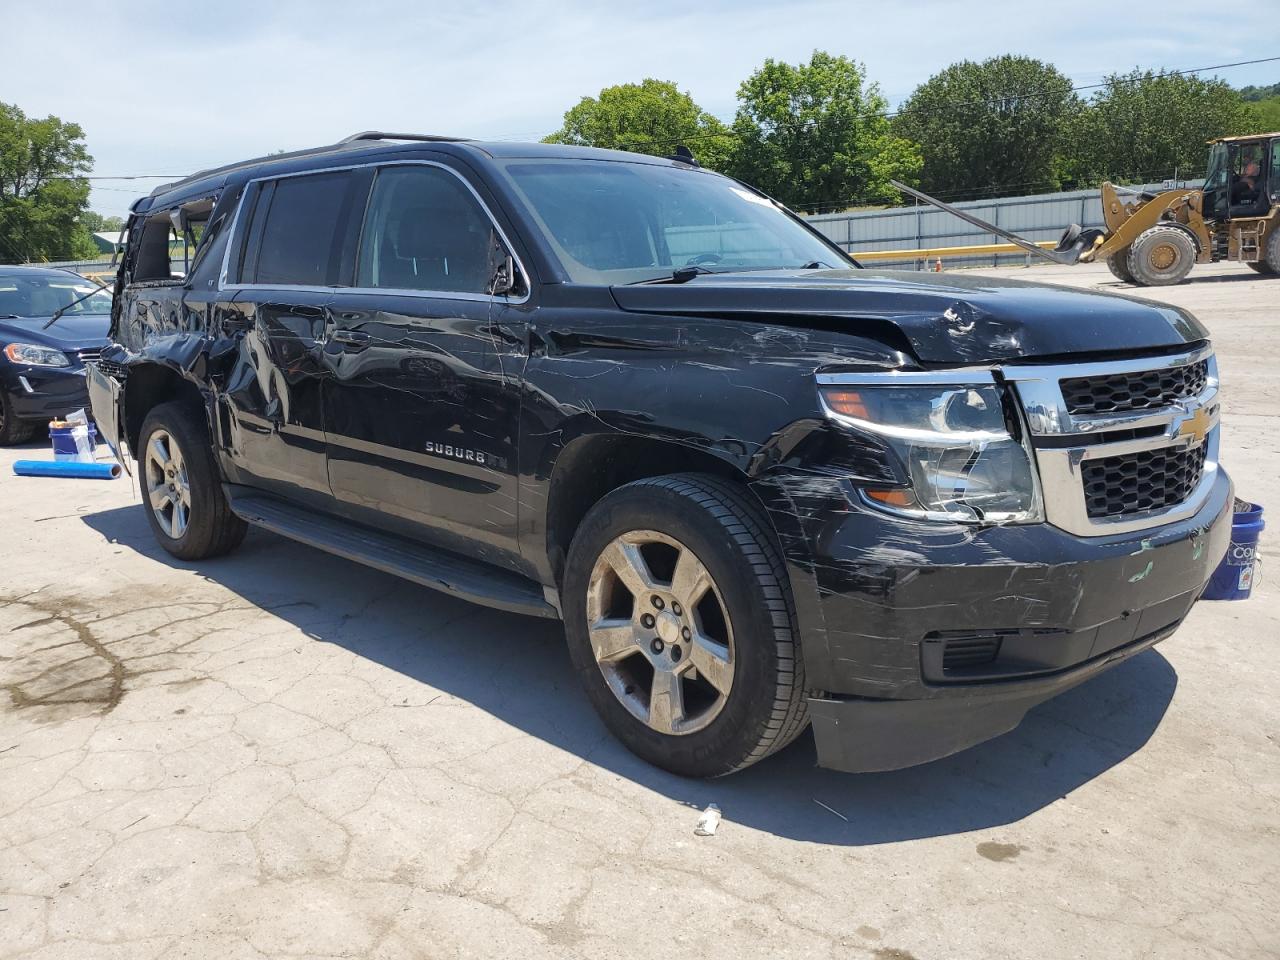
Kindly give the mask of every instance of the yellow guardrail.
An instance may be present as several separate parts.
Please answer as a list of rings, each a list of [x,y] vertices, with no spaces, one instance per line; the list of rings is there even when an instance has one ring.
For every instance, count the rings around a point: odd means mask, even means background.
[[[851,251],[851,255],[856,259],[864,262],[894,260],[929,260],[983,256],[987,255],[1027,253],[1024,249],[1013,243],[978,245],[905,250]],[[1056,247],[1055,241],[1043,241],[1034,244],[1039,247],[1048,249]]]

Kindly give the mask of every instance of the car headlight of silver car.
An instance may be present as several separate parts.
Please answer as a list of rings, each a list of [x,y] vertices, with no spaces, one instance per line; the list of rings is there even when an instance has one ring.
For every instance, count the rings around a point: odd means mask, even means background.
[[[34,366],[63,367],[70,366],[70,360],[62,351],[39,345],[14,342],[7,344],[4,348],[5,355],[12,363]]]
[[[950,382],[945,374],[900,374],[854,380],[841,375],[820,378],[822,399],[828,415],[838,422],[880,438],[898,457],[908,485],[858,488],[863,501],[880,510],[917,519],[983,524],[1042,522],[1043,508],[1036,471],[1017,408],[1003,386],[981,372],[966,371]]]

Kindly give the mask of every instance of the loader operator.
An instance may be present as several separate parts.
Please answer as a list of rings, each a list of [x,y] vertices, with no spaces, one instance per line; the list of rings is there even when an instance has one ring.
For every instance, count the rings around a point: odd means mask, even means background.
[[[1260,171],[1260,166],[1257,160],[1251,158],[1246,160],[1238,177],[1232,188],[1232,196],[1231,201],[1233,205],[1252,206],[1257,203],[1259,196],[1258,178]]]

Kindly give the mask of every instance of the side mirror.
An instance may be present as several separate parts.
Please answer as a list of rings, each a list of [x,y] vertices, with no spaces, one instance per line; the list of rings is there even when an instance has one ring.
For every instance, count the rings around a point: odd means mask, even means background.
[[[489,293],[494,296],[510,296],[519,292],[519,279],[514,260],[509,254],[499,260],[491,279]]]

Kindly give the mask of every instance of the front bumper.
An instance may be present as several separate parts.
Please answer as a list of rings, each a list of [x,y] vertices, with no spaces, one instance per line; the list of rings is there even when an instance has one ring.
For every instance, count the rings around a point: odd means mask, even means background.
[[[1045,524],[974,529],[902,521],[841,501],[811,482],[773,499],[769,509],[788,501],[801,525],[790,537],[779,526],[796,600],[809,686],[820,691],[809,699],[820,765],[847,771],[893,770],[942,757],[1015,728],[1027,710],[1169,636],[1186,615],[1225,552],[1230,534],[1232,488],[1221,470],[1208,496],[1194,516],[1140,533],[1082,538]]]
[[[87,412],[89,403],[84,369],[80,367],[59,368],[38,366],[19,366],[10,364],[5,368],[0,386],[9,395],[15,415],[22,419],[43,420],[63,417],[83,407]]]

